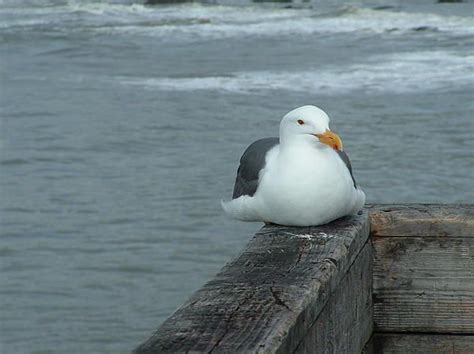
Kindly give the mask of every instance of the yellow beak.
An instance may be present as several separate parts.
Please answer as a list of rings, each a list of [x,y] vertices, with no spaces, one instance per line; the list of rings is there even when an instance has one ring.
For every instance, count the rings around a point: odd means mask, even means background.
[[[342,151],[343,150],[343,146],[342,141],[338,135],[327,129],[324,133],[320,134],[313,134],[318,138],[320,142],[329,146],[338,151]]]

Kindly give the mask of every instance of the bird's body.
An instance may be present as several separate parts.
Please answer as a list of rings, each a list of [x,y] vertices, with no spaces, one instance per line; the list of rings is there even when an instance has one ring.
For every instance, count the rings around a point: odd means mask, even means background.
[[[224,209],[229,215],[244,221],[261,221],[292,226],[307,226],[324,224],[343,216],[353,214],[362,208],[365,201],[365,195],[355,184],[347,155],[330,146],[335,140],[326,141],[336,135],[329,131],[327,127],[329,120],[324,112],[313,106],[304,106],[287,114],[282,121],[280,129],[280,141],[276,138],[262,139],[250,145],[242,157],[234,189],[233,200],[222,203]],[[292,124],[296,121],[298,125],[311,125],[311,128],[298,129]],[[319,135],[319,140],[314,137]],[[321,118],[313,122],[317,118]]]

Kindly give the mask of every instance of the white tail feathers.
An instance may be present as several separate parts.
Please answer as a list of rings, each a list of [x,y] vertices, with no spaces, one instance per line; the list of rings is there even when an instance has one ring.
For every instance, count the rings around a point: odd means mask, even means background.
[[[253,207],[253,198],[245,195],[235,199],[228,201],[221,200],[221,205],[223,209],[227,214],[233,218],[243,221],[261,221],[261,220]]]

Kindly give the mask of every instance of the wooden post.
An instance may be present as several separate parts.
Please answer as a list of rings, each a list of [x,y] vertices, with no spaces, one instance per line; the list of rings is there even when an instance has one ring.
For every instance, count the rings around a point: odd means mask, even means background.
[[[474,205],[414,205],[379,205],[370,207],[371,233],[374,250],[374,323],[375,327],[374,344],[378,353],[382,347],[384,353],[474,353]]]
[[[316,352],[353,353],[360,352],[372,333],[372,260],[372,248],[369,241],[368,213],[364,211],[361,215],[343,218],[325,226],[300,228],[276,226],[266,226],[254,236],[241,255],[224,267],[218,275],[198,291],[160,327],[154,335],[135,350],[135,354],[192,352],[197,353],[238,352]]]

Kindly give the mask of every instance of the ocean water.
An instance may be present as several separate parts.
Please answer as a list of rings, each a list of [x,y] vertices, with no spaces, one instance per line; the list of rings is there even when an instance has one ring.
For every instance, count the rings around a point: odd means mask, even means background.
[[[474,100],[474,3],[439,4],[434,1],[322,1],[273,4],[225,1],[148,6],[132,1],[0,0],[0,233],[0,353],[127,353],[149,336],[156,327],[242,248],[261,224],[230,221],[220,209],[220,199],[230,198],[238,159],[247,145],[259,137],[277,135],[279,119],[289,110],[303,104],[316,104],[330,113],[332,129],[340,134],[353,164],[355,176],[371,203],[445,202],[449,204],[474,201]]]

